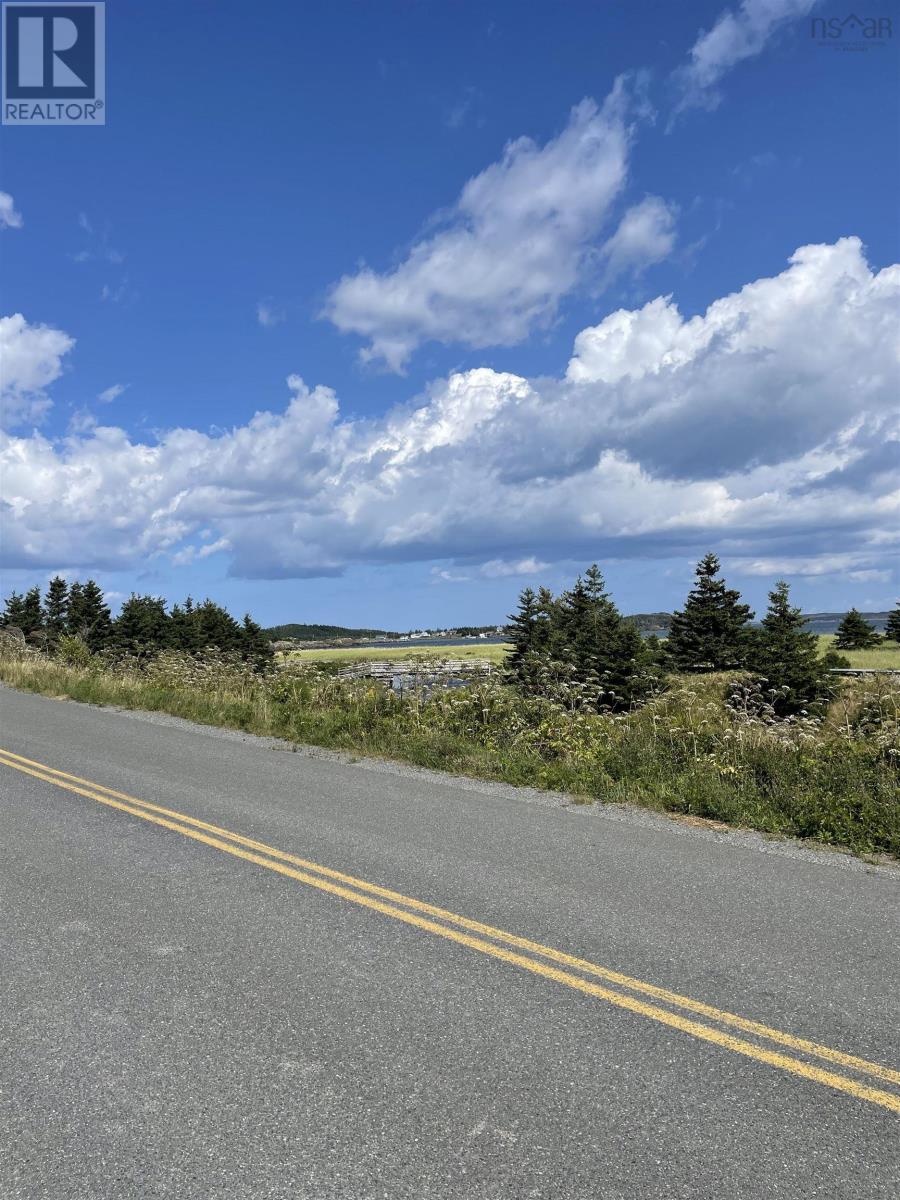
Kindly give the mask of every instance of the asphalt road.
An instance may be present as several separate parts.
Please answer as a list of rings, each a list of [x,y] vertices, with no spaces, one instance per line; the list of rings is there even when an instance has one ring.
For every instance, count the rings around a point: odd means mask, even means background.
[[[568,806],[556,798],[378,764],[289,751],[277,744],[144,715],[109,712],[0,689],[0,747],[18,757],[0,756],[0,1195],[6,1200],[348,1198],[569,1198],[896,1197],[900,1188],[900,871],[744,835],[694,829],[646,813]],[[126,797],[176,811],[172,817]]]

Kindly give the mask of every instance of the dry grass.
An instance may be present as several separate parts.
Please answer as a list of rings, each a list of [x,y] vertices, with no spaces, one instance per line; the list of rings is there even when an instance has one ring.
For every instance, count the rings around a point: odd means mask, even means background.
[[[374,648],[345,647],[292,651],[278,655],[279,661],[335,663],[400,659],[485,659],[493,663],[502,664],[510,648],[509,644],[484,643],[476,640],[459,646],[428,646],[407,642],[400,645],[392,643]],[[900,643],[884,642],[877,649],[841,652],[849,659],[851,666],[861,668],[889,668],[900,670]],[[820,654],[833,647],[834,637],[830,635],[819,635]]]
[[[281,661],[333,663],[416,659],[482,659],[498,664],[503,662],[510,646],[506,644],[487,643],[476,640],[459,646],[426,646],[406,642],[401,645],[389,644],[375,649],[355,647],[301,650],[286,652],[278,656]]]

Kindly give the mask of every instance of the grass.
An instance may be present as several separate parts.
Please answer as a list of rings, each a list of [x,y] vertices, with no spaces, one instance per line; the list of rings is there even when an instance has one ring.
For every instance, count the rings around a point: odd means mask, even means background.
[[[279,657],[282,661],[335,663],[364,661],[430,659],[443,660],[470,659],[482,659],[497,664],[502,663],[510,647],[506,644],[487,643],[474,641],[461,646],[422,646],[408,643],[374,648],[348,647],[343,648],[298,650],[282,653]]]
[[[484,659],[496,664],[501,664],[510,648],[509,644],[486,643],[475,641],[459,646],[423,646],[407,643],[400,646],[391,644],[374,648],[346,647],[292,651],[279,655],[280,661],[336,663],[398,659],[402,660],[425,659]],[[900,671],[900,643],[884,643],[872,650],[842,651],[854,668],[892,668]],[[819,635],[820,654],[833,647],[834,635]]]
[[[857,668],[882,669],[892,669],[900,671],[900,642],[883,641],[878,647],[864,650],[837,651],[850,661],[851,667]],[[834,635],[819,635],[819,651],[821,655],[827,651],[834,648]]]
[[[778,834],[812,838],[863,853],[900,853],[900,681],[890,676],[840,679],[835,697],[825,713],[779,722],[738,677],[720,675],[672,678],[668,687],[635,712],[613,716],[578,709],[576,703],[527,697],[493,680],[464,689],[401,698],[373,681],[345,680],[312,664],[289,663],[270,676],[255,675],[243,665],[215,655],[201,661],[169,652],[147,665],[94,660],[75,666],[36,652],[0,648],[0,679],[24,690],[100,704],[164,712],[197,721],[365,755],[376,755],[471,776],[564,791],[579,799],[624,802]]]

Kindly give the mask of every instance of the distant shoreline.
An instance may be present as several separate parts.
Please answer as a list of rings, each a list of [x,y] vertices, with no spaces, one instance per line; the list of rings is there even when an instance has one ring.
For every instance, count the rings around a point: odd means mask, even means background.
[[[345,633],[326,638],[292,639],[298,649],[383,649],[387,647],[414,647],[492,645],[504,644],[508,639],[504,634],[494,633],[485,635],[414,637],[385,634],[379,637],[359,638],[353,636],[355,631],[349,628]],[[821,635],[834,634],[845,612],[821,612],[805,615],[808,631]],[[631,614],[629,619],[636,621],[643,636],[654,635],[666,638],[669,624],[661,620],[669,614],[641,614]],[[880,634],[884,632],[889,612],[862,612],[863,618],[872,624]],[[274,629],[283,629],[287,626],[275,626],[266,631],[270,636]]]

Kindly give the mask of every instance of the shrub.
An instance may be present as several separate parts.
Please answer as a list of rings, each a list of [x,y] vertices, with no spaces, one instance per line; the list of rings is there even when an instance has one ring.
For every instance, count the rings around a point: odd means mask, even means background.
[[[91,654],[89,646],[78,634],[61,634],[56,645],[56,655],[66,665],[78,667],[84,667],[90,662]]]

